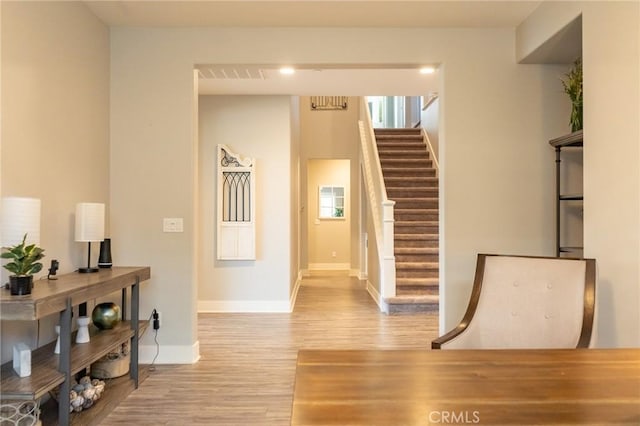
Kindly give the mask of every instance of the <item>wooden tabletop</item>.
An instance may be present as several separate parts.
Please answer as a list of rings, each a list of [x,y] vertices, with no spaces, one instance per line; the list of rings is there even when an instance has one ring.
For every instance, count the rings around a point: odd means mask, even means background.
[[[362,351],[301,350],[298,355],[291,425],[368,425],[489,424],[503,425],[614,424],[640,425],[640,349],[569,349],[565,350],[488,350]]]
[[[32,294],[19,296],[11,295],[7,289],[0,289],[0,320],[36,320],[50,314],[57,313],[65,309],[67,299],[71,298],[72,306],[121,289],[130,286],[135,280],[144,281],[150,279],[150,267],[114,267],[102,269],[95,273],[71,273],[58,276],[56,280],[35,280]]]

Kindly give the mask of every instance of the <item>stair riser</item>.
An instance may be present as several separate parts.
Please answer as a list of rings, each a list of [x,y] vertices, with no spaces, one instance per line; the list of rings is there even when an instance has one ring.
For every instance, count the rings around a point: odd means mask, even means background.
[[[396,269],[396,279],[403,278],[439,278],[438,270],[400,270]]]
[[[395,179],[386,178],[384,181],[387,188],[393,187],[410,188],[421,188],[438,189],[438,180],[433,178],[419,177],[415,177],[411,178]]]
[[[428,188],[438,188],[438,179],[433,177],[421,176],[399,177],[401,176],[391,177],[387,176],[384,180],[385,186],[390,187],[414,187],[418,186]]]
[[[432,161],[428,159],[415,159],[415,158],[397,159],[393,158],[389,159],[380,158],[380,162],[384,172],[384,167],[399,167],[422,168],[432,168]]]
[[[396,202],[395,208],[402,209],[416,208],[417,209],[438,209],[438,199],[426,200],[418,200],[404,199],[400,197],[392,198],[394,197],[388,197]]]
[[[413,221],[417,220],[424,221],[438,221],[439,215],[438,213],[431,213],[427,214],[423,213],[418,213],[414,214],[408,213],[404,213],[400,214],[396,213],[395,218],[396,221]]]
[[[393,132],[395,133],[387,132],[375,132],[376,141],[403,140],[423,141],[422,133],[410,132]]]
[[[394,159],[400,160],[403,159],[407,160],[412,159],[429,159],[429,153],[424,150],[406,150],[390,151],[384,150],[386,151],[379,151],[379,157],[381,160]]]
[[[428,304],[397,304],[389,305],[388,312],[389,315],[409,315],[419,313],[425,313],[438,314],[439,310],[439,304],[435,302]]]
[[[430,287],[414,286],[397,286],[396,291],[396,295],[400,296],[417,295],[439,295],[439,290],[437,286]]]
[[[438,235],[439,229],[437,225],[425,225],[415,226],[401,225],[395,224],[395,232],[402,234],[408,234],[431,235]]]
[[[396,248],[438,248],[440,242],[436,239],[430,240],[426,240],[420,239],[422,240],[394,240],[394,244]]]
[[[437,263],[439,260],[439,254],[395,254],[395,258],[396,262],[424,262]]]
[[[413,187],[411,188],[387,188],[387,192],[388,198],[392,199],[403,198],[433,198],[437,199],[439,194],[437,188],[421,188]]]
[[[377,143],[378,150],[391,149],[409,149],[426,150],[426,145],[421,141],[384,141]]]
[[[406,168],[402,167],[391,169],[388,167],[382,170],[385,177],[404,177],[408,178],[415,177],[435,177],[435,169],[419,169],[407,170]]]

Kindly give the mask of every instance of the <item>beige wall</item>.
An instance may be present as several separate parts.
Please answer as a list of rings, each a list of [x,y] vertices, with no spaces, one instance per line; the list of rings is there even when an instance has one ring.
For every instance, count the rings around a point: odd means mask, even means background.
[[[352,222],[358,220],[357,212],[352,209],[350,199],[352,191],[350,177],[350,160],[332,160],[310,159],[307,163],[307,204],[308,254],[309,269],[327,269],[333,267],[339,269],[350,269],[351,263],[351,241],[350,234]],[[345,216],[341,219],[319,219],[319,190],[320,186],[342,186],[345,191]]]
[[[443,304],[447,327],[455,324],[463,314],[470,290],[477,251],[549,254],[553,252],[553,153],[545,142],[564,130],[568,104],[556,84],[561,69],[532,65],[523,66],[514,64],[515,36],[511,29],[302,29],[290,28],[254,29],[188,28],[168,29],[112,28],[112,107],[112,230],[122,262],[152,265],[154,282],[143,293],[143,307],[159,307],[167,320],[163,321],[164,343],[170,349],[192,355],[197,347],[195,295],[198,287],[193,266],[197,225],[186,219],[184,234],[162,234],[161,217],[193,217],[196,205],[194,182],[196,153],[192,147],[194,113],[192,70],[195,63],[322,63],[395,64],[441,62],[442,86],[438,91],[442,97],[441,159],[444,163],[443,222],[444,239]],[[307,143],[301,135],[301,164],[308,158],[323,158],[304,149],[329,149],[322,145]],[[341,152],[351,147],[332,146],[331,158],[351,158]],[[301,128],[304,132],[305,102],[301,101]],[[358,254],[352,251],[352,266],[358,263]],[[301,189],[307,185],[302,171]],[[357,227],[352,237],[357,240]],[[358,137],[354,126],[353,139]]]
[[[638,169],[640,162],[640,132],[638,118],[640,114],[640,47],[640,5],[636,2],[564,2],[541,5],[518,29],[518,57],[523,58],[537,46],[581,13],[582,19],[584,83],[584,234],[585,256],[595,258],[598,264],[597,311],[595,345],[602,347],[640,346],[640,239],[640,174]]]
[[[291,187],[296,187],[292,183],[291,170],[291,99],[287,96],[201,96],[199,106],[200,125],[199,166],[199,227],[200,243],[197,256],[199,265],[198,304],[200,311],[289,311],[289,300],[291,288],[297,277],[290,269],[291,259],[292,208]],[[217,144],[225,144],[240,156],[255,158],[256,200],[256,261],[216,261],[216,228]]]
[[[359,102],[358,97],[350,97],[348,109],[344,111],[311,111],[309,97],[300,97],[301,143],[300,162],[304,165],[311,159],[350,159],[350,179],[351,183],[360,181],[359,160],[359,136],[358,132]],[[349,259],[345,260],[355,270],[359,269],[359,224],[355,221],[351,221],[348,233],[350,249]],[[301,237],[301,269],[308,269],[308,265],[313,262],[309,257],[311,244],[309,240],[310,232],[308,221],[306,219],[302,222]],[[307,170],[304,166],[301,171],[301,198],[305,203],[309,200]],[[360,203],[358,191],[351,191],[350,202],[354,212],[358,212]],[[306,212],[312,207],[305,204],[301,207],[305,213],[305,217],[309,217]]]
[[[41,221],[41,246],[45,249],[44,272],[53,258],[60,261],[60,273],[68,273],[86,264],[86,245],[74,242],[75,203],[86,201],[106,203],[109,212],[109,31],[81,2],[55,3],[1,2],[2,12],[2,79],[1,196],[23,196],[40,198],[42,202]],[[2,322],[2,362],[10,358],[13,342],[24,341],[32,347],[46,343],[55,337],[53,327],[59,319],[54,316],[40,322],[40,337],[33,323]],[[114,262],[121,262],[118,252],[114,251]],[[6,271],[2,268],[2,283],[6,278]],[[109,229],[109,216],[107,212],[107,234]]]

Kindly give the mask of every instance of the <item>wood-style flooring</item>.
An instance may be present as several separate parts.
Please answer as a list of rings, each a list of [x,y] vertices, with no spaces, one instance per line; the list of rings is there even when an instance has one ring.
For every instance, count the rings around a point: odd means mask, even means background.
[[[366,291],[364,282],[342,275],[327,273],[305,278],[300,288],[294,312],[287,314],[238,314],[220,313],[199,315],[199,336],[201,360],[194,365],[159,365],[141,385],[103,421],[102,425],[290,425],[297,352],[302,349],[430,349],[430,343],[438,334],[438,320],[435,314],[417,314],[390,316],[380,313],[377,306]],[[161,329],[158,337],[162,344]]]

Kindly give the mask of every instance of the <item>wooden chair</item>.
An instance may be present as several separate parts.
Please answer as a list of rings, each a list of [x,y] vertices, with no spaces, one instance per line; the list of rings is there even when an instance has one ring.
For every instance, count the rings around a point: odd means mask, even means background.
[[[587,348],[590,342],[595,308],[595,287],[596,263],[594,259],[576,259],[478,254],[475,278],[469,303],[465,315],[457,327],[432,342],[432,349],[501,349],[544,348]]]

